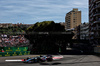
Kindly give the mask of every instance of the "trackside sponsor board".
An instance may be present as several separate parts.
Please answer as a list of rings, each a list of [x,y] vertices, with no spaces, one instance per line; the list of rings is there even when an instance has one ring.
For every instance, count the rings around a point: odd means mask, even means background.
[[[5,56],[11,56],[24,55],[29,55],[30,53],[31,52],[26,50],[28,50],[28,47],[0,47],[0,57]]]

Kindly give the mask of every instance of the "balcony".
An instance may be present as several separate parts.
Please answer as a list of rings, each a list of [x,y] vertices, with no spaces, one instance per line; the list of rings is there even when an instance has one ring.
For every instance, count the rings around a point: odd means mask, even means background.
[[[93,13],[91,13],[90,17],[93,17]]]
[[[95,38],[93,37],[89,38],[92,40]]]
[[[94,22],[92,23],[91,24],[92,27],[96,25],[96,23]]]
[[[95,26],[93,30],[96,30],[97,28]]]
[[[91,9],[90,13],[91,13],[98,8],[100,8],[100,3],[96,5]]]
[[[93,15],[96,16],[100,15],[100,12],[96,13]]]
[[[88,34],[89,32],[89,30],[85,30],[87,31],[80,31],[80,34]]]
[[[96,36],[93,38],[97,39],[100,39],[100,36]]]
[[[100,31],[100,26],[98,26],[97,29],[97,31]]]
[[[90,21],[93,21],[94,19],[95,18],[90,18]]]
[[[91,32],[93,29],[93,27],[91,27]]]
[[[96,8],[100,8],[100,2],[97,6],[96,4]]]
[[[97,24],[98,23],[100,23],[100,20],[97,20],[93,22]]]
[[[95,27],[91,27],[91,31],[96,32],[96,31],[100,31],[100,26],[96,27],[95,25]]]
[[[88,26],[84,26],[82,27],[81,25],[80,30],[86,30],[90,27]]]
[[[92,5],[93,1],[93,0],[90,2],[89,1],[89,6],[90,8],[93,4]]]
[[[93,26],[93,23],[91,23],[91,26]]]
[[[91,31],[95,31],[96,29],[96,27],[91,27]]]
[[[91,11],[94,5],[95,4],[91,4],[89,8],[89,11]]]
[[[94,35],[94,32],[89,33],[92,35]]]
[[[95,3],[96,2],[100,0],[95,0],[93,2]]]

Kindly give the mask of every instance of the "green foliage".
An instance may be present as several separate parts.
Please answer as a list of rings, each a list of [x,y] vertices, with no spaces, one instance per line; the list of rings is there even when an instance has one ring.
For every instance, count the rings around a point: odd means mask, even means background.
[[[36,32],[55,32],[58,31],[56,32],[65,31],[64,28],[65,27],[59,24],[60,23],[56,23],[53,21],[44,21],[42,22],[38,22],[36,23],[32,26],[28,28],[27,27],[27,32],[33,32],[31,31]]]
[[[27,28],[26,32],[27,34],[25,36],[29,41],[30,39],[30,44],[32,44],[31,49],[31,53],[34,53],[32,54],[37,53],[58,53],[59,52],[59,48],[61,48],[61,52],[65,52],[66,48],[66,44],[71,42],[71,39],[73,35],[72,33],[68,34],[64,34],[60,32],[65,32],[64,25],[63,27],[60,23],[56,23],[53,21],[44,21],[42,22],[38,22],[31,26],[32,27]],[[38,34],[28,33],[29,32],[49,32],[49,34]],[[57,34],[51,34],[53,33],[59,33]],[[60,33],[62,34],[59,34]]]
[[[3,34],[15,34],[19,32],[21,33],[26,31],[24,30],[22,30],[22,28],[15,26],[16,27],[10,26],[7,28],[0,28],[0,33]]]

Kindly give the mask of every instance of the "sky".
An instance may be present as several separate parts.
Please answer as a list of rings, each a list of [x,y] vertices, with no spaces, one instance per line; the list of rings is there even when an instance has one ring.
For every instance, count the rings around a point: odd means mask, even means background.
[[[82,23],[84,22],[88,22],[88,0],[0,0],[0,23],[12,23],[14,24],[18,23],[29,24],[33,24],[37,22],[48,21],[53,21],[57,23],[61,22],[65,22],[65,18],[66,14],[67,13],[73,9],[74,8],[78,8],[78,10],[82,12],[81,14],[82,20],[81,18]]]

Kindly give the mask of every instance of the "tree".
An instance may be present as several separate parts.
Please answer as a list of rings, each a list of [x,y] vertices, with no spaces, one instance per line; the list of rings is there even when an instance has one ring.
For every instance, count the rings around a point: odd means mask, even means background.
[[[31,47],[31,52],[34,53],[55,53],[59,52],[59,46],[61,48],[62,52],[65,52],[66,50],[66,44],[71,41],[71,39],[73,35],[72,33],[68,34],[64,34],[61,32],[65,32],[64,26],[63,26],[58,23],[53,22],[55,21],[45,21],[41,22],[38,22],[31,26],[32,27],[27,28],[26,33],[28,34],[24,36],[28,39],[29,39],[31,44],[33,44],[32,49]],[[50,34],[38,34],[28,33],[31,32],[47,32]]]
[[[38,22],[36,23],[32,26],[26,29],[28,30],[25,31],[29,32],[33,32],[31,31],[36,32],[58,32],[65,31],[64,26],[63,26],[58,23],[54,23],[54,21],[45,21],[41,22],[40,23]]]

